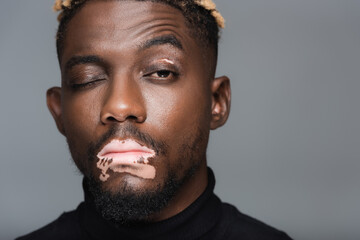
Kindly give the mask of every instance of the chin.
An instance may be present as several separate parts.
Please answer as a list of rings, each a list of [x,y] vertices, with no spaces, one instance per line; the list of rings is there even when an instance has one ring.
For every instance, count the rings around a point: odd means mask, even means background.
[[[155,179],[146,179],[126,173],[113,173],[106,181],[96,180],[103,191],[107,191],[115,195],[118,194],[127,194],[132,193],[137,194],[135,193],[154,192],[159,191],[159,187],[160,188],[164,186],[164,182],[160,182],[159,180]]]
[[[141,222],[145,221],[152,215],[162,210],[175,195],[178,190],[181,186],[181,181],[177,181],[173,174],[169,174],[166,180],[163,184],[158,183],[153,180],[147,180],[132,176],[133,175],[121,173],[110,177],[107,182],[102,182],[97,178],[91,177],[86,179],[87,188],[94,201],[94,204],[98,212],[106,219],[119,224]]]

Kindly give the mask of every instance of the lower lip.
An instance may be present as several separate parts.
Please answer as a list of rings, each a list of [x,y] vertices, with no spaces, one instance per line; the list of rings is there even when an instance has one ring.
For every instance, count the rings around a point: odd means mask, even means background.
[[[128,173],[134,176],[145,179],[154,179],[156,174],[156,170],[154,166],[150,165],[148,158],[154,155],[145,152],[137,151],[131,151],[127,152],[118,152],[103,154],[97,163],[97,167],[101,170],[100,180],[104,182],[111,176],[107,173],[109,169],[117,173]]]
[[[135,163],[137,164],[125,165],[115,165],[110,167],[110,168],[113,172],[122,173],[128,173],[134,176],[145,179],[154,179],[155,177],[156,170],[155,170],[154,166],[146,164],[139,164]]]

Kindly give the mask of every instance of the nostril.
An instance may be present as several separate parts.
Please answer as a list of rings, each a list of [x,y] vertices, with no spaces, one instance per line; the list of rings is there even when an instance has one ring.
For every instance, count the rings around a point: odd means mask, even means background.
[[[114,122],[118,120],[114,117],[112,116],[108,116],[110,117],[107,117],[107,121],[112,122]]]
[[[132,120],[137,120],[138,118],[138,117],[131,115],[127,117],[127,119]]]
[[[128,120],[133,121],[137,121],[135,122],[139,121],[138,117],[137,117],[133,115],[130,115],[125,117],[117,116],[108,116],[106,119],[107,122],[122,122]]]

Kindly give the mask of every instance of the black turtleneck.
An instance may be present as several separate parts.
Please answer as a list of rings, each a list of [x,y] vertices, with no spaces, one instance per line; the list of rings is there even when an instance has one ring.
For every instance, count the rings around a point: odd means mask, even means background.
[[[218,240],[222,239],[237,240],[286,240],[290,239],[285,233],[277,230],[261,222],[239,212],[234,206],[222,202],[213,192],[215,184],[215,179],[212,171],[209,167],[208,172],[208,185],[203,194],[185,210],[178,214],[168,219],[163,221],[135,227],[113,225],[112,223],[102,218],[96,211],[90,194],[87,189],[86,184],[83,184],[85,193],[85,201],[80,204],[75,211],[63,213],[58,219],[42,228],[25,236],[18,238],[18,240],[40,240],[47,239],[58,240],[62,239],[71,240],[112,240],[149,239],[162,240],[169,239],[174,240],[195,239]]]

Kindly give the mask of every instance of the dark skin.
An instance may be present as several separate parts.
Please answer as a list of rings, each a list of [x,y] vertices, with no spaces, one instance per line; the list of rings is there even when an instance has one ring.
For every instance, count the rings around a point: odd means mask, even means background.
[[[215,60],[211,50],[207,49],[191,34],[180,11],[169,6],[157,3],[125,1],[95,1],[87,4],[70,21],[66,35],[63,53],[60,60],[62,79],[62,86],[49,89],[47,93],[47,103],[59,130],[68,140],[72,154],[75,163],[85,176],[99,176],[100,171],[96,167],[96,162],[88,161],[86,153],[89,144],[96,142],[113,126],[120,128],[126,125],[132,125],[140,131],[150,135],[153,139],[165,142],[169,145],[165,155],[157,155],[152,163],[156,169],[156,177],[152,179],[143,179],[127,173],[112,173],[110,179],[102,184],[103,189],[116,193],[120,186],[128,186],[127,191],[139,192],[153,190],[164,185],[164,180],[170,168],[176,168],[177,178],[182,178],[187,170],[196,160],[199,166],[189,180],[183,185],[165,208],[149,217],[153,221],[160,221],[171,217],[182,211],[198,198],[207,186],[206,149],[210,130],[222,126],[228,118],[230,105],[230,85],[228,77],[213,78]],[[179,159],[182,145],[193,143],[200,135],[194,159]],[[212,60],[204,61],[204,57]]]

